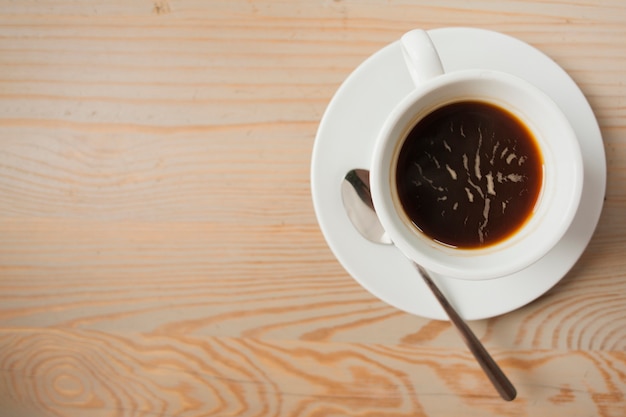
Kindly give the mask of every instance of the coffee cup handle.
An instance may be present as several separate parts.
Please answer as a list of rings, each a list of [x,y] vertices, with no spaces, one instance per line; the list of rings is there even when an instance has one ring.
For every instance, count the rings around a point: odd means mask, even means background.
[[[404,34],[401,38],[401,45],[406,65],[415,85],[418,86],[430,79],[443,74],[444,72],[440,58],[434,45],[430,37],[425,30],[415,29]]]

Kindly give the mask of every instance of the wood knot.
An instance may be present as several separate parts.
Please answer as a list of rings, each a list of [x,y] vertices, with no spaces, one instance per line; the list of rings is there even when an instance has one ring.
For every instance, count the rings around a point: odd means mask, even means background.
[[[171,9],[168,1],[166,0],[158,0],[153,2],[154,6],[152,12],[155,14],[160,15],[167,14],[171,13]]]

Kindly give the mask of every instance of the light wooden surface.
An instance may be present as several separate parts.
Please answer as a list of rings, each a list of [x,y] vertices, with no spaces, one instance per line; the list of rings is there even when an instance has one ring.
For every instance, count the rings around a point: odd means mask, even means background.
[[[626,416],[626,41],[626,4],[620,0],[489,1],[197,0],[0,0],[0,415],[9,417],[78,416],[586,416]],[[316,223],[310,196],[309,167],[315,133],[326,106],[343,79],[365,58],[413,27],[430,28],[461,25],[485,28],[511,34],[541,49],[567,70],[584,91],[599,119],[608,158],[608,192],[598,228],[584,256],[557,286],[534,303],[504,316],[470,324],[517,386],[519,398],[510,404],[499,399],[449,324],[406,315],[372,297],[344,271],[329,250]]]

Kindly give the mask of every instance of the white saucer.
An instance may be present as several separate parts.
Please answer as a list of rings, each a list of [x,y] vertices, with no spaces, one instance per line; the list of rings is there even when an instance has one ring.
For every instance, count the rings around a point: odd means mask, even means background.
[[[404,63],[399,43],[395,42],[380,50],[366,60],[346,79],[331,101],[322,119],[314,145],[311,176],[313,201],[320,227],[332,251],[347,271],[365,288],[375,296],[397,308],[416,315],[434,319],[447,319],[446,315],[411,265],[395,247],[369,243],[354,229],[343,208],[340,187],[345,174],[352,168],[368,168],[375,137],[387,114],[414,87]],[[603,204],[606,182],[606,162],[600,130],[592,110],[582,92],[564,70],[540,51],[517,39],[496,32],[465,28],[443,28],[429,31],[446,71],[474,68],[494,69],[512,73],[533,83],[550,95],[568,117],[579,138],[585,171],[582,202],[573,224],[563,239],[549,254],[527,269],[510,276],[486,281],[468,281],[438,276],[434,278],[464,318],[471,320],[493,317],[516,309],[536,299],[556,284],[572,267],[585,249],[596,227]]]

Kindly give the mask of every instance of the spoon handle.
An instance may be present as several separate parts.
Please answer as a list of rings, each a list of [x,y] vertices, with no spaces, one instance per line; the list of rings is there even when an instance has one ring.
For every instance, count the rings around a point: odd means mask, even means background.
[[[449,317],[451,321],[459,332],[462,338],[491,382],[502,398],[507,401],[512,401],[517,395],[516,389],[473,332],[452,306],[430,277],[427,271],[419,265],[413,262],[413,264],[419,272],[422,277]]]

